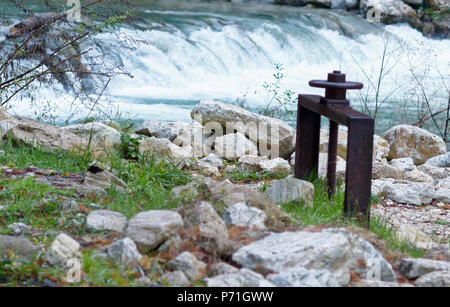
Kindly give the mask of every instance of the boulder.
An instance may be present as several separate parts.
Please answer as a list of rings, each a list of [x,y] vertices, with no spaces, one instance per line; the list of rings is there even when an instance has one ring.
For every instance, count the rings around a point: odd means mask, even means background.
[[[450,271],[436,271],[424,275],[417,279],[414,283],[415,286],[420,287],[450,287]]]
[[[239,272],[239,269],[231,265],[224,262],[220,262],[216,263],[211,266],[210,275],[211,276],[212,276],[235,273]]]
[[[403,172],[401,171],[395,167],[387,163],[384,163],[375,161],[373,164],[372,169],[372,178],[374,179],[391,178],[398,179],[402,179],[403,177]]]
[[[69,236],[61,232],[54,240],[51,244],[44,256],[46,263],[52,266],[58,266],[64,270],[68,270],[71,266],[71,261],[75,260],[77,261],[81,261],[81,257],[80,244]]]
[[[126,228],[127,224],[127,218],[122,214],[118,212],[107,210],[95,210],[88,215],[86,219],[86,226],[89,230],[96,231],[115,231],[120,233]]]
[[[442,154],[435,156],[429,159],[425,162],[425,166],[426,165],[437,167],[450,167],[450,152]]]
[[[178,210],[183,218],[185,230],[190,231],[197,246],[204,249],[206,252],[219,255],[228,254],[230,251],[230,243],[228,239],[228,230],[226,224],[217,213],[210,203],[203,201],[198,204],[187,207],[181,208]]]
[[[431,177],[435,180],[445,179],[446,178],[450,176],[450,169],[442,167],[437,167],[426,164],[424,164],[417,167],[419,171],[423,172]]]
[[[288,162],[281,158],[277,158],[269,160],[267,157],[262,157],[254,155],[246,155],[239,158],[238,162],[242,170],[252,170],[258,172],[264,171],[273,174],[282,175],[286,175],[290,173],[292,169]]]
[[[380,196],[384,193],[384,188],[388,185],[392,184],[395,180],[391,178],[385,178],[383,179],[378,179],[372,180],[371,190],[371,194],[373,195]]]
[[[167,263],[167,268],[171,270],[177,271],[182,271],[189,280],[199,280],[205,275],[206,271],[206,264],[203,262],[198,260],[192,253],[188,252],[183,252]]]
[[[202,174],[206,176],[214,176],[219,177],[220,175],[219,169],[216,167],[208,163],[202,161],[198,161],[197,164],[197,168],[200,172]]]
[[[93,144],[89,144],[86,140],[68,131],[63,130],[62,128],[46,124],[33,120],[24,118],[20,118],[16,125],[11,125],[11,128],[7,131],[7,135],[17,142],[21,143],[25,143],[37,148],[42,148],[49,151],[62,150],[72,152],[82,152],[88,148],[98,156],[103,152]]]
[[[319,153],[319,157],[318,174],[320,178],[325,178],[327,177],[328,155],[327,153]],[[342,158],[338,156],[337,155],[336,164],[336,177],[340,180],[345,180],[346,170],[346,161]]]
[[[409,158],[399,158],[391,160],[389,163],[392,167],[394,167],[403,173],[416,169],[413,159],[408,157]]]
[[[91,122],[93,123],[79,124],[66,126],[61,128],[63,130],[74,134],[82,138],[85,142],[93,145],[98,148],[110,148],[121,144],[121,136],[120,132],[115,129],[100,122]]]
[[[126,266],[139,264],[139,263],[142,258],[142,256],[139,252],[136,245],[132,239],[127,237],[117,241],[113,243],[107,247],[107,252],[108,256],[116,262],[122,265]]]
[[[242,185],[234,184],[227,180],[219,181],[206,177],[195,180],[188,184],[174,188],[171,192],[168,202],[173,201],[188,206],[206,199],[210,200],[217,212],[222,215],[228,207],[240,202],[252,205],[264,211],[267,216],[266,227],[270,230],[274,231],[284,229],[291,221],[290,217],[267,197],[257,190]]]
[[[161,279],[168,283],[170,286],[177,287],[185,287],[189,285],[190,283],[185,274],[181,271],[174,271],[164,274],[161,278]]]
[[[390,287],[388,288],[395,287],[402,287],[409,286],[413,287],[412,285],[408,284],[399,284],[396,282],[390,282],[375,280],[368,280],[360,279],[352,283],[348,286],[353,287],[365,287],[363,288],[372,287],[380,288],[383,287]]]
[[[420,182],[412,182],[404,180],[396,180],[391,183],[387,183],[383,188],[384,194],[390,199],[396,202],[401,203],[414,205],[419,206],[423,204],[428,204],[434,199],[436,199],[437,195],[433,186],[428,183]]]
[[[12,256],[15,259],[27,260],[31,261],[34,257],[38,250],[36,246],[33,245],[30,241],[25,238],[21,237],[6,235],[0,235],[0,260],[8,259]]]
[[[279,287],[336,287],[340,285],[335,281],[333,275],[329,271],[322,269],[307,269],[303,267],[295,267],[288,269],[284,270],[280,273],[267,275],[267,279],[274,284]]]
[[[276,204],[280,205],[285,203],[294,201],[298,202],[303,201],[306,206],[312,207],[314,200],[314,188],[313,184],[307,181],[298,179],[292,176],[279,180],[275,180],[270,182],[268,187],[263,193]]]
[[[320,232],[310,232],[302,231],[294,232],[274,233],[263,239],[252,243],[239,249],[232,257],[234,261],[246,268],[258,268],[258,270],[273,271],[279,273],[297,267],[302,267],[307,269],[326,270],[330,272],[338,286],[344,286],[350,284],[350,272],[357,274],[364,279],[375,277],[383,281],[396,281],[395,274],[391,266],[371,244],[358,236],[340,229],[327,229]],[[374,266],[378,270],[372,270]]]
[[[216,138],[214,145],[215,151],[218,156],[223,157],[229,160],[234,160],[239,158],[245,155],[258,155],[258,150],[256,144],[250,140],[245,137],[242,133],[238,132],[239,133],[232,133],[221,136]]]
[[[7,228],[11,230],[17,235],[17,234],[21,234],[28,231],[32,229],[32,227],[26,224],[22,223],[18,222],[20,223],[13,223],[9,225],[8,226]]]
[[[369,9],[373,8],[379,11],[381,19],[380,22],[384,24],[391,24],[396,23],[407,22],[415,24],[419,22],[418,16],[415,10],[411,7],[405,3],[400,0],[360,0],[360,8],[365,14]]]
[[[337,152],[338,156],[344,159],[345,160],[346,159],[347,151],[347,139],[348,135],[347,131],[343,130],[340,130],[338,134],[338,141]],[[319,151],[323,153],[328,153],[329,131],[327,130],[323,130],[323,128],[320,132],[320,140]]]
[[[295,130],[286,123],[278,119],[273,118],[253,113],[236,106],[215,101],[203,101],[194,107],[191,113],[192,118],[206,127],[210,126],[215,130],[218,136],[232,132],[237,131],[243,134],[258,145],[260,155],[265,156],[269,156],[273,158],[280,157],[288,159],[294,150],[295,144]]]
[[[450,271],[450,262],[427,259],[421,258],[406,258],[401,261],[398,271],[402,274],[409,279],[414,279],[422,276],[429,273],[437,271]]]
[[[199,160],[198,163],[206,163],[211,165],[211,166],[216,168],[220,170],[223,168],[224,164],[223,165],[224,159],[220,157],[219,157],[213,153],[209,153],[207,156]]]
[[[153,249],[171,237],[177,234],[179,230],[183,227],[183,221],[180,215],[176,212],[163,210],[153,210],[139,213],[129,220],[126,231],[126,235],[132,239],[137,244],[139,251],[144,252]]]
[[[416,168],[412,170],[407,172],[406,172],[403,178],[408,181],[417,182],[423,182],[428,183],[431,185],[435,184],[434,183],[434,181],[432,177],[421,171]]]
[[[92,163],[88,168],[87,172],[84,179],[83,184],[87,186],[93,186],[102,188],[107,190],[114,186],[117,190],[121,190],[123,191],[127,188],[127,184],[115,175],[108,171],[104,169],[97,163]]]
[[[344,9],[351,10],[357,8],[359,5],[359,0],[331,0],[331,8],[334,9]]]
[[[390,145],[390,150],[388,158],[391,159],[411,157],[416,165],[424,164],[430,158],[446,153],[446,145],[442,138],[418,127],[407,125],[400,125],[392,128],[385,132],[382,137],[388,141]]]
[[[274,285],[268,281],[264,279],[262,275],[245,268],[244,268],[239,271],[240,272],[219,275],[205,279],[206,285],[208,287],[274,287]]]
[[[255,207],[248,206],[247,204],[241,202],[233,205],[228,208],[224,213],[223,218],[228,227],[236,226],[247,227],[248,229],[252,229],[265,230],[265,222],[267,218],[266,214],[261,210]]]
[[[144,155],[149,155],[149,157],[166,158],[176,160],[181,158],[185,158],[192,157],[193,155],[192,147],[180,147],[174,144],[167,139],[151,137],[142,141],[139,145],[139,152]]]

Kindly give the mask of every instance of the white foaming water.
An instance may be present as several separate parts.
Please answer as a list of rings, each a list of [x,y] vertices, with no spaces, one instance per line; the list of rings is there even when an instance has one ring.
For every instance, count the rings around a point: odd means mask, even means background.
[[[387,95],[402,85],[388,100],[392,103],[403,100],[415,85],[408,81],[411,77],[410,69],[413,65],[419,75],[423,73],[419,67],[430,67],[425,83],[435,95],[434,103],[439,104],[446,102],[447,95],[439,74],[434,68],[438,68],[445,81],[449,84],[450,40],[435,40],[424,38],[422,34],[406,25],[386,26],[383,31],[375,27],[366,33],[350,38],[334,30],[319,28],[295,19],[285,19],[281,22],[216,14],[211,14],[187,12],[157,11],[160,16],[183,17],[184,24],[168,22],[168,27],[162,31],[156,30],[147,32],[126,28],[119,29],[122,34],[147,43],[137,44],[134,49],[127,49],[117,41],[117,35],[105,34],[97,36],[98,41],[117,46],[111,51],[134,77],[119,76],[110,83],[109,92],[113,108],[137,118],[153,118],[163,120],[190,120],[189,110],[196,102],[206,99],[216,99],[231,102],[246,95],[247,102],[250,107],[262,107],[265,103],[266,93],[261,84],[273,81],[274,64],[283,63],[285,77],[281,85],[283,89],[289,89],[296,93],[323,94],[323,90],[308,87],[308,81],[312,79],[324,79],[329,71],[339,69],[346,73],[349,80],[360,81],[369,86],[362,70],[374,81],[378,73],[384,44],[389,41],[389,50],[399,47],[399,42],[391,38],[399,38],[403,48],[390,55],[388,65],[397,63],[384,80],[382,94]],[[62,88],[57,93],[43,86],[37,95],[43,102],[52,101],[57,107],[55,114],[64,117],[73,98],[69,93],[62,94]],[[14,107],[14,112],[22,115],[33,116],[36,109],[29,108],[25,100]],[[88,111],[82,108],[73,119],[87,116]],[[353,23],[356,17],[342,16],[344,22]]]

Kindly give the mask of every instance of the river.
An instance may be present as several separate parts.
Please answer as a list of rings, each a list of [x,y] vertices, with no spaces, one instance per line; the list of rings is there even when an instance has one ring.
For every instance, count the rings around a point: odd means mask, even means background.
[[[435,111],[446,106],[448,97],[444,84],[450,85],[450,41],[425,38],[422,34],[405,24],[385,26],[370,23],[358,16],[343,11],[254,4],[241,5],[217,1],[202,3],[187,1],[139,1],[139,17],[151,22],[164,24],[163,28],[149,32],[123,26],[115,31],[145,42],[128,48],[130,42],[117,40],[117,33],[101,34],[96,36],[97,45],[109,45],[107,52],[111,60],[121,64],[134,77],[120,76],[112,81],[108,90],[107,109],[137,119],[151,118],[170,121],[190,121],[189,112],[193,105],[204,99],[215,99],[230,103],[245,99],[246,108],[258,111],[267,103],[267,91],[262,87],[265,82],[270,83],[273,79],[274,65],[282,63],[284,76],[280,84],[280,90],[291,90],[294,94],[302,93],[323,94],[323,90],[310,88],[307,80],[325,78],[328,72],[338,69],[346,73],[348,80],[364,82],[365,88],[361,93],[350,93],[353,107],[361,109],[361,97],[366,97],[373,109],[375,94],[368,79],[376,85],[383,52],[383,46],[388,42],[387,67],[389,71],[383,79],[379,96],[385,100],[377,120],[377,133],[406,120],[413,121],[421,109],[420,104],[422,92],[411,76],[411,69],[419,76]],[[59,119],[64,119],[68,106],[73,100],[73,93],[42,86],[37,91],[38,100],[30,107],[26,97],[17,98],[12,104],[12,111],[19,115],[35,116],[37,109],[44,107],[38,103],[55,106],[52,110]],[[19,11],[0,3],[3,19],[20,20]],[[31,1],[37,11],[44,9],[39,0]],[[74,119],[79,119],[87,115],[87,110],[81,110]],[[4,24],[0,29],[0,35],[9,30]],[[291,116],[286,119],[293,125],[296,120]],[[289,109],[296,110],[295,104],[290,104]]]

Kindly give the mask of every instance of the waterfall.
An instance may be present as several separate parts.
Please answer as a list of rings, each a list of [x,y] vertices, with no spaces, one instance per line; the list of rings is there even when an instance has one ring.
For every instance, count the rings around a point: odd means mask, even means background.
[[[349,80],[360,81],[369,86],[364,74],[376,77],[378,72],[385,42],[399,39],[403,47],[390,57],[390,61],[397,64],[382,83],[385,95],[393,91],[402,83],[402,87],[388,98],[388,103],[397,104],[407,98],[412,85],[409,80],[411,64],[419,71],[427,65],[433,68],[424,82],[432,88],[436,104],[445,103],[447,95],[441,79],[449,83],[450,40],[436,40],[425,38],[422,34],[406,25],[381,26],[369,24],[360,17],[341,11],[258,5],[246,6],[230,4],[200,3],[180,4],[176,6],[149,1],[153,5],[143,5],[139,17],[150,21],[161,20],[164,26],[161,30],[146,31],[125,27],[119,29],[121,36],[134,39],[117,41],[117,33],[100,34],[95,38],[100,49],[103,44],[114,47],[103,50],[110,60],[122,65],[134,77],[120,76],[112,81],[109,88],[110,109],[118,108],[121,112],[140,119],[148,118],[189,121],[189,111],[196,102],[205,99],[218,99],[229,103],[245,96],[250,109],[264,106],[266,94],[262,85],[273,80],[274,64],[282,64],[285,69],[281,87],[297,93],[323,94],[323,90],[310,88],[307,80],[326,78],[326,74],[332,70],[339,69],[346,73]],[[73,99],[70,93],[55,94],[53,90],[45,87],[38,89],[42,102],[53,101],[63,116],[68,105]],[[13,110],[22,115],[33,115],[33,111],[22,100]],[[80,112],[79,117],[85,116],[86,112]],[[443,76],[434,71],[435,66]],[[5,32],[7,28],[1,27],[0,31]]]

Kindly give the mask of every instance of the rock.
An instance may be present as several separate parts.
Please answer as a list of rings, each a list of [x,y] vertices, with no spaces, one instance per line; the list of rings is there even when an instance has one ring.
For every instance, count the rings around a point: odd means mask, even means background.
[[[214,144],[215,150],[218,156],[223,157],[230,160],[233,160],[245,155],[258,155],[258,150],[256,144],[250,140],[246,138],[243,134],[238,132],[239,133],[233,133],[227,134],[223,136],[217,137]]]
[[[210,154],[203,158],[198,161],[200,163],[205,163],[209,164],[214,167],[220,170],[221,168],[222,170],[223,166],[224,159],[215,155],[214,153],[210,153]]]
[[[65,270],[69,269],[70,263],[73,259],[80,261],[81,257],[80,244],[69,236],[63,233],[60,233],[51,244],[46,253],[44,257],[46,263],[52,266],[58,266]]]
[[[346,159],[347,151],[347,139],[348,135],[347,131],[341,129],[338,133],[338,141],[337,152],[338,156],[344,159],[345,160]],[[319,151],[322,153],[328,153],[329,130],[324,130],[322,129],[320,133],[320,140]]]
[[[171,142],[175,140],[178,136],[186,132],[188,132],[194,136],[196,132],[200,132],[200,139],[202,138],[203,130],[202,126],[195,122],[191,123],[181,122],[166,122],[149,119],[143,122],[139,128],[134,132],[137,134],[143,135],[151,137],[162,138],[170,140]]]
[[[194,231],[193,235],[194,235],[196,241],[196,245],[204,249],[206,252],[214,254],[227,254],[230,247],[228,239],[228,230],[224,221],[220,217],[211,205],[210,203],[203,201],[199,203],[199,204],[184,208],[180,208],[179,212],[183,218],[185,229],[190,229]]]
[[[372,169],[372,178],[374,179],[391,178],[398,179],[402,179],[403,177],[403,172],[398,169],[395,167],[386,163],[376,162],[376,160],[373,164]]]
[[[167,263],[167,269],[182,271],[189,280],[199,280],[205,275],[206,271],[206,264],[203,262],[198,260],[194,255],[189,252],[183,252]]]
[[[404,285],[399,284],[396,282],[390,282],[375,280],[368,280],[360,279],[360,280],[353,282],[348,286],[353,287],[378,287],[376,288],[385,287],[404,287]],[[408,284],[407,285],[411,286],[413,285]]]
[[[404,241],[410,242],[418,248],[427,249],[431,248],[436,245],[428,236],[419,229],[411,225],[405,224],[401,224],[396,231],[396,235],[399,240]]]
[[[61,128],[63,130],[74,134],[80,137],[87,143],[93,144],[96,148],[110,148],[121,144],[121,136],[120,132],[115,129],[100,122],[91,122],[93,123],[79,124],[66,126]]]
[[[327,174],[328,157],[328,153],[319,153],[319,160],[318,173],[320,178],[326,178]],[[346,170],[346,161],[342,158],[338,156],[337,155],[336,166],[336,177],[341,180],[345,180]]]
[[[450,262],[434,260],[421,258],[406,258],[401,261],[398,271],[402,274],[409,279],[414,279],[422,276],[429,273],[437,271],[450,271]]]
[[[394,167],[403,173],[416,169],[416,167],[412,159],[412,158],[407,157],[409,158],[402,158],[394,159],[389,162],[392,167]]]
[[[216,131],[216,135],[237,131],[243,134],[258,145],[259,153],[263,156],[269,156],[273,158],[280,157],[288,159],[294,150],[295,144],[295,129],[291,128],[287,123],[277,119],[253,113],[236,106],[215,101],[202,101],[194,107],[191,113],[192,118],[206,127],[211,126],[212,129],[221,131]]]
[[[431,158],[426,161],[425,164],[426,165],[437,167],[450,167],[450,152],[447,153],[443,154],[442,154]]]
[[[126,266],[139,264],[139,263],[142,258],[142,256],[137,249],[137,247],[133,240],[127,237],[117,241],[113,243],[107,247],[107,252],[108,256],[116,262],[122,265]]]
[[[415,286],[420,287],[450,287],[450,271],[436,271],[424,275],[417,279],[414,283]]]
[[[268,281],[264,279],[262,275],[245,268],[244,268],[239,271],[240,272],[219,275],[209,278],[204,279],[207,287],[274,287],[274,285]]]
[[[357,8],[359,5],[359,0],[331,0],[331,8],[334,9],[344,9],[351,10]]]
[[[419,206],[423,204],[427,204],[431,202],[437,195],[433,186],[427,183],[421,182],[411,182],[403,180],[398,180],[391,183],[386,184],[383,189],[384,194],[390,199],[396,202],[401,203],[414,205]]]
[[[422,6],[423,4],[423,0],[402,0],[403,2],[407,4],[415,7]]]
[[[332,275],[338,286],[348,285],[350,281],[350,272],[358,274],[362,279],[374,275],[383,281],[395,281],[395,274],[391,266],[371,244],[354,234],[338,229],[328,229],[321,232],[307,232],[303,231],[293,232],[275,233],[261,240],[252,243],[239,249],[232,257],[234,261],[246,268],[257,268],[271,271],[279,272],[296,267],[303,267],[307,269],[328,270]],[[371,268],[375,265],[378,271]]]
[[[373,139],[374,137],[373,146],[373,161],[384,162],[386,162],[386,160],[389,154],[390,149],[390,145],[389,144],[385,139],[380,136],[374,134]]]
[[[32,229],[31,226],[27,225],[23,223],[13,223],[9,225],[8,226],[7,228],[11,230],[16,234],[20,234],[27,231]]]
[[[30,241],[25,238],[0,234],[0,259],[8,259],[12,256],[17,259],[28,260],[32,260],[37,252],[38,250]]]
[[[418,16],[415,10],[405,3],[400,0],[360,0],[360,7],[365,14],[370,8],[374,8],[380,12],[380,16],[381,18],[380,22],[384,24],[389,24],[405,22],[413,23],[417,23],[419,20]]]
[[[203,175],[208,176],[214,176],[219,177],[220,175],[220,173],[217,167],[213,166],[210,164],[205,162],[199,161],[197,163],[197,167],[198,169]]]
[[[25,143],[37,148],[43,148],[50,151],[61,150],[72,152],[81,152],[89,147],[95,154],[99,154],[103,153],[91,143],[92,147],[83,139],[76,135],[61,128],[29,119],[21,118],[16,125],[12,126],[7,132],[8,135],[17,142]]]
[[[403,125],[392,127],[381,136],[388,141],[390,145],[390,150],[388,158],[391,159],[411,157],[416,165],[419,165],[424,163],[431,158],[446,153],[446,144],[440,137],[415,126]]]
[[[427,250],[424,256],[424,258],[428,258],[436,260],[442,260],[449,261],[450,263],[450,245],[446,244],[440,244],[438,245],[433,247]]]
[[[430,7],[435,10],[444,10],[450,8],[450,3],[446,0],[425,0],[425,3]]]
[[[181,122],[163,122],[150,119],[144,122],[136,132],[138,134],[164,139],[167,139],[176,145],[182,147],[191,148],[194,150],[193,155],[196,157],[200,157],[210,152],[210,148],[208,148],[209,143],[207,139],[211,133],[209,132],[196,122],[191,123]]]
[[[433,178],[421,171],[417,169],[413,169],[412,171],[409,171],[405,173],[404,178],[405,180],[415,182],[423,182],[428,183],[433,186],[434,182]]]
[[[157,210],[148,211],[139,213],[130,219],[126,231],[126,235],[132,239],[137,244],[138,248],[141,252],[145,252],[154,248],[155,248],[163,242],[173,236],[177,234],[179,230],[183,227],[183,221],[181,217],[178,213],[171,211]]]
[[[174,144],[167,139],[151,137],[142,141],[139,145],[139,152],[144,155],[149,155],[149,157],[162,158],[167,158],[175,161],[179,161],[179,159],[184,158],[193,157],[193,151],[192,147],[180,147]]]
[[[273,180],[263,193],[276,204],[281,205],[281,204],[293,201],[303,201],[306,206],[312,207],[314,199],[314,188],[313,184],[307,181],[302,180],[295,178],[292,175],[288,177],[280,180]]]
[[[326,270],[307,269],[303,267],[296,267],[284,270],[277,274],[272,274],[268,275],[267,279],[274,284],[279,287],[335,287],[339,286],[330,272]]]
[[[291,220],[289,216],[267,197],[257,190],[247,187],[243,185],[233,184],[227,180],[223,181],[218,181],[205,177],[194,181],[186,185],[177,187],[172,190],[168,201],[173,201],[182,204],[187,208],[194,203],[199,202],[205,199],[205,195],[207,195],[207,199],[211,200],[214,205],[217,212],[222,215],[228,207],[240,202],[250,204],[262,210],[266,213],[267,217],[266,227],[270,230],[275,231],[283,229],[289,224]]]
[[[450,172],[447,168],[441,167],[437,167],[426,164],[424,164],[417,167],[418,170],[428,175],[434,179],[435,180],[444,179],[450,176]]]
[[[113,186],[119,190],[123,190],[127,188],[127,184],[115,175],[99,166],[99,163],[92,163],[88,168],[88,170],[84,179],[84,184],[94,186],[100,187],[103,189],[109,189]]]
[[[251,170],[257,172],[265,171],[271,174],[286,175],[290,173],[292,169],[288,162],[281,158],[277,158],[269,160],[267,157],[261,157],[254,155],[246,155],[239,158],[238,162],[242,170]]]
[[[380,179],[372,180],[371,193],[372,195],[381,196],[384,192],[384,188],[388,185],[392,184],[395,180],[390,178]]]
[[[186,276],[185,275],[182,271],[173,271],[175,272],[171,272],[164,274],[161,278],[161,279],[167,282],[170,286],[177,287],[185,287],[189,285],[190,283]]]
[[[215,263],[211,268],[210,272],[210,276],[214,276],[219,275],[236,273],[240,270],[235,267],[224,262],[217,262],[219,263]]]
[[[267,219],[266,214],[261,210],[257,208],[249,206],[244,203],[240,202],[233,205],[228,208],[224,213],[223,218],[228,227],[237,226],[247,227],[249,229],[253,229],[266,230],[265,223]]]
[[[111,231],[122,232],[126,228],[127,224],[127,218],[121,213],[108,210],[95,210],[88,215],[86,219],[86,226],[89,230],[96,231]]]

